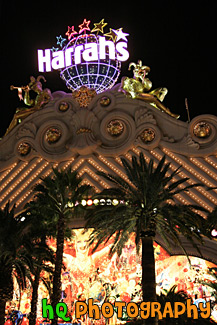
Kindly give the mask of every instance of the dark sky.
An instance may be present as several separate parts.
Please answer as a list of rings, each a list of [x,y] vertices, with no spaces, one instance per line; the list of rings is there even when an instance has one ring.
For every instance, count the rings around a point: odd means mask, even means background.
[[[168,88],[168,93],[164,101],[165,105],[173,112],[179,113],[183,121],[187,120],[185,105],[185,100],[187,96],[191,118],[200,114],[210,113],[216,115],[217,108],[216,101],[217,93],[216,89],[217,63],[217,25],[215,0],[200,1],[192,0],[185,1],[177,0],[145,1],[125,2],[109,1],[93,2],[61,0],[55,1],[8,1],[3,0],[0,5],[1,41],[1,98],[0,121],[0,137],[4,134],[10,122],[17,107],[23,107],[15,91],[10,91],[10,84],[17,86],[28,85],[30,75],[36,76],[40,74],[37,70],[37,49],[51,48],[56,45],[56,36],[64,35],[70,25],[78,29],[78,25],[82,23],[84,18],[91,21],[90,28],[94,27],[93,23],[98,23],[103,17],[108,24],[104,31],[108,32],[110,28],[117,29],[123,26],[123,32],[129,33],[128,49],[130,53],[130,59],[122,64],[121,77],[125,75],[133,76],[127,69],[130,62],[141,59],[144,64],[150,66],[151,70],[149,77],[153,84],[153,89],[161,86]],[[46,87],[50,88],[52,92],[58,90],[69,91],[59,77],[58,71],[43,74],[47,80]]]

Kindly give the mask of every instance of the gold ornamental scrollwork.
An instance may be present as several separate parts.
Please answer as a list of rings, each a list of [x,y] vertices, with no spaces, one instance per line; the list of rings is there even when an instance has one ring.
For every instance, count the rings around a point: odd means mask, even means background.
[[[79,88],[79,89],[72,92],[72,96],[77,102],[81,108],[87,108],[90,103],[92,100],[97,94],[95,90],[93,89],[89,89],[88,87],[84,86],[83,86]]]

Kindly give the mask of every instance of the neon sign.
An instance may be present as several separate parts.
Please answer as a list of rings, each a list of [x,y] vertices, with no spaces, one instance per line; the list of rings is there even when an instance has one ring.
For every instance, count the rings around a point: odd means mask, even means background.
[[[120,73],[121,62],[127,61],[129,57],[129,53],[127,49],[127,37],[129,34],[123,32],[121,28],[117,30],[111,29],[109,33],[104,33],[104,28],[107,24],[103,19],[98,23],[94,23],[94,28],[90,31],[89,26],[90,22],[85,19],[83,23],[79,25],[80,30],[76,33],[74,26],[68,26],[67,32],[65,33],[68,37],[68,44],[66,44],[67,40],[60,35],[57,38],[57,42],[58,48],[53,47],[52,49],[38,50],[38,68],[40,72],[49,72],[53,70],[59,70],[61,78],[66,82],[66,86],[72,90],[75,90],[84,85],[90,88],[94,88],[97,92],[101,92],[108,88],[112,87],[116,81]],[[100,33],[104,35],[97,35]]]
[[[99,60],[105,60],[107,51],[110,59],[113,60],[125,61],[129,58],[129,54],[127,50],[127,42],[120,42],[115,45],[113,42],[108,40],[104,37],[99,37],[99,43],[89,43],[82,45],[72,46],[64,50],[53,52],[49,49],[44,50],[38,50],[38,54],[39,72],[48,72],[53,69],[55,70],[64,68],[72,65],[72,63],[79,64],[82,62],[89,62]]]

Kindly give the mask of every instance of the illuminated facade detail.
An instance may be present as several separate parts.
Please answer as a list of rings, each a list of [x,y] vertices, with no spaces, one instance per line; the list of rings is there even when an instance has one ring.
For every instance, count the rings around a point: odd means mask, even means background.
[[[60,138],[62,134],[61,130],[60,130],[57,128],[49,128],[46,132],[45,137],[48,142],[49,143],[51,144],[57,142]]]
[[[90,129],[86,128],[81,128],[77,130],[76,133],[77,134],[87,133],[91,133],[92,131]]]
[[[103,33],[104,31],[104,27],[108,24],[104,22],[104,19],[103,19],[98,23],[94,23],[94,27],[95,26],[91,31],[92,32],[99,32]]]
[[[70,40],[73,36],[74,35],[78,33],[74,30],[74,26],[70,27],[68,25],[68,31],[64,34],[68,36],[68,40]]]
[[[61,35],[56,37],[57,41],[57,45],[60,45],[62,48],[64,44],[66,40],[67,39],[63,38]]]
[[[85,32],[86,34],[86,31],[90,31],[89,25],[90,23],[90,21],[86,21],[86,19],[84,19],[83,23],[79,25],[80,31],[79,29],[79,34],[82,34],[80,33]]]
[[[62,101],[59,105],[59,110],[63,112],[67,111],[69,108],[69,104],[68,103],[63,101],[63,103]]]
[[[25,156],[30,152],[31,148],[31,146],[27,143],[23,142],[19,144],[17,149],[21,156]]]
[[[155,133],[154,130],[149,128],[150,129],[145,129],[140,135],[141,140],[145,143],[153,141],[155,137]]]
[[[98,37],[94,35],[85,35],[77,38],[70,43],[70,49],[75,48],[74,53],[74,57],[68,66],[61,70],[60,76],[66,83],[66,85],[69,89],[74,90],[79,89],[83,84],[89,88],[94,88],[98,94],[104,90],[112,87],[116,81],[120,73],[120,64],[119,60],[115,56],[115,47],[113,41],[106,41],[105,37]],[[85,49],[82,54],[82,52],[85,47]]]
[[[124,125],[121,121],[117,120],[112,120],[108,123],[107,128],[107,130],[110,135],[114,137],[117,137],[123,133],[124,129]]]
[[[85,86],[81,86],[78,90],[76,90],[72,93],[72,97],[77,101],[80,107],[87,107],[95,96],[96,96],[96,92],[95,89],[89,89],[89,88]]]
[[[189,184],[201,182],[208,186],[216,187],[217,154],[216,150],[217,132],[217,118],[211,115],[200,117],[200,116],[188,123],[177,121],[155,109],[150,104],[137,100],[138,105],[131,99],[127,99],[124,94],[120,93],[117,87],[102,94],[95,95],[89,102],[88,106],[81,106],[72,95],[61,92],[53,93],[53,100],[48,103],[43,110],[32,114],[10,132],[10,137],[6,136],[1,140],[0,161],[1,170],[0,177],[0,191],[5,191],[1,197],[0,205],[3,206],[9,200],[20,208],[31,198],[31,189],[37,179],[51,172],[52,163],[71,166],[73,170],[79,170],[84,177],[84,181],[95,186],[98,192],[109,185],[96,174],[98,170],[119,175],[125,179],[119,157],[124,155],[128,160],[133,153],[138,156],[141,149],[149,160],[152,156],[157,162],[165,153],[171,165],[171,170],[175,170],[179,165],[183,165],[179,177],[190,177]],[[182,203],[197,204],[211,211],[217,201],[217,190],[207,192],[197,187],[193,192],[189,191],[186,195],[177,196],[177,201]],[[211,133],[209,137],[204,139],[196,138],[193,132],[195,125],[202,121],[210,125]],[[30,162],[29,168],[34,167],[32,172],[36,177],[25,176],[24,188],[20,191],[19,184],[23,182],[21,178],[24,174],[25,169],[22,160]],[[143,131],[149,129],[154,131],[154,140],[147,142],[143,142],[140,136]],[[31,150],[26,156],[21,156],[17,149],[20,143],[26,143],[31,145]],[[49,143],[45,133],[51,129],[58,129],[62,135],[51,132],[49,141],[57,141]],[[115,120],[121,122],[125,128],[122,133],[122,126],[110,122]],[[40,157],[43,161],[35,163],[34,159]],[[199,140],[195,147],[194,137]],[[63,104],[64,111],[59,110]],[[117,132],[118,136],[112,135]],[[103,107],[102,103],[108,105]],[[48,165],[44,164],[48,161]]]
[[[188,176],[187,184],[202,183],[208,186],[216,187],[217,177],[217,117],[210,115],[198,116],[189,123],[176,120],[168,114],[164,114],[150,103],[140,98],[133,99],[127,97],[120,89],[122,85],[118,85],[112,89],[108,89],[102,94],[83,86],[75,90],[72,94],[61,91],[54,92],[50,101],[41,109],[28,116],[7,135],[0,141],[0,208],[4,207],[9,200],[11,205],[16,204],[18,213],[33,197],[32,189],[42,178],[52,174],[52,167],[58,167],[64,170],[69,167],[73,170],[77,170],[84,183],[94,186],[97,193],[105,188],[109,188],[110,184],[99,176],[97,172],[101,171],[119,176],[127,181],[121,161],[122,156],[130,162],[132,155],[138,156],[142,152],[147,160],[154,159],[154,166],[166,154],[166,163],[171,163],[168,174],[174,171],[182,164],[177,180]],[[132,301],[140,296],[140,256],[136,256],[131,238],[126,246],[120,259],[108,260],[107,256],[106,247],[99,249],[98,254],[87,254],[82,260],[81,251],[88,253],[80,247],[85,245],[85,240],[78,242],[75,235],[74,239],[65,243],[65,261],[67,269],[62,276],[63,298],[67,304],[72,298],[76,300],[83,291],[100,303],[104,301],[106,293],[102,283],[96,279],[96,271],[99,266],[103,281],[109,279],[109,283],[116,285],[113,292],[115,296],[125,301]],[[181,256],[182,252],[178,247],[171,245],[169,252],[164,252],[162,239],[157,236],[155,250],[158,293],[163,288],[169,289],[171,285],[176,283],[179,289],[183,289],[199,295],[201,291],[199,282],[195,281],[197,271],[190,269],[185,257]],[[198,266],[200,275],[204,277],[207,267],[217,263],[217,242],[205,239],[205,246],[200,248],[204,259],[198,259],[198,252],[188,242],[181,238],[186,251],[192,256],[192,264]],[[182,204],[197,204],[211,212],[217,201],[217,189],[208,192],[199,187],[176,196],[176,202]],[[88,206],[92,204],[113,205],[124,204],[123,200],[111,199],[92,200],[81,201],[82,206]],[[208,136],[197,137],[195,130],[196,126],[202,122],[209,126]],[[76,235],[84,225],[83,218],[75,217],[71,223],[71,227],[75,228]],[[104,33],[104,21],[94,25],[97,33]],[[128,37],[122,33],[112,30],[115,39]],[[27,306],[28,300],[24,306],[23,312],[29,312]],[[90,35],[86,29],[85,40]],[[106,41],[113,38],[105,35]],[[60,43],[64,46],[64,41],[59,38]],[[72,208],[72,203],[68,201],[68,206]],[[216,229],[212,234],[216,236]],[[81,233],[78,238],[83,239]],[[49,297],[47,291],[44,296]],[[28,153],[28,144],[31,149]],[[84,45],[82,42],[76,46]],[[73,286],[72,296],[70,290]],[[73,40],[73,34],[69,41]],[[211,293],[206,291],[206,295]]]
[[[100,100],[100,105],[104,107],[108,106],[111,102],[110,98],[106,97],[102,97]]]
[[[211,129],[209,125],[205,122],[201,122],[197,123],[194,127],[194,130],[193,131],[195,136],[199,138],[205,138],[209,137],[210,133],[211,133]]]
[[[95,25],[90,34],[86,33],[91,31],[89,27],[90,21],[85,20],[79,27],[79,34],[75,36],[76,33],[73,26],[68,28],[67,34],[69,43],[65,45],[66,40],[60,36],[57,37],[57,45],[60,45],[61,49],[55,50],[46,49],[44,50],[38,50],[38,67],[40,72],[48,72],[54,70],[60,70],[60,76],[65,82],[67,87],[73,91],[78,89],[83,86],[95,89],[97,93],[103,92],[104,90],[112,87],[115,83],[120,73],[121,62],[127,61],[129,57],[129,53],[127,49],[127,37],[129,34],[123,32],[121,28],[117,30],[112,30],[112,33],[116,36],[109,39],[109,34],[98,35],[99,32],[103,33],[103,29],[108,24],[104,22],[103,18],[100,23],[94,24]],[[97,32],[96,36],[93,32]]]

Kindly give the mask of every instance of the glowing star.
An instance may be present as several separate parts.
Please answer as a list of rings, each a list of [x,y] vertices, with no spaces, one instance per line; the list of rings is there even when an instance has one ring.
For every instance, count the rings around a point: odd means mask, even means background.
[[[79,33],[80,35],[84,30],[85,32],[85,34],[87,30],[90,31],[89,25],[90,23],[90,21],[86,21],[86,19],[84,19],[83,23],[79,25],[80,30]]]
[[[60,49],[58,48],[52,47],[51,51],[54,52],[58,51]]]
[[[68,40],[70,40],[73,35],[78,33],[74,30],[74,26],[70,27],[68,25],[68,31],[64,34],[68,36]]]
[[[121,39],[122,39],[127,42],[128,41],[126,37],[130,35],[129,34],[122,32],[122,29],[124,28],[121,28],[117,30],[111,30],[116,34],[117,38],[116,40],[117,42]]]
[[[65,39],[64,39],[61,35],[56,37],[57,39],[57,45],[61,45],[59,46],[63,47],[63,43],[67,40]]]
[[[110,28],[110,32],[106,34],[103,35],[106,36],[112,39],[113,43],[114,41],[115,43],[117,36],[113,29]]]
[[[108,24],[106,23],[104,23],[104,19],[103,19],[98,23],[94,23],[94,27],[95,26],[91,31],[92,32],[96,31],[94,32],[99,32],[103,33],[103,31],[104,27]]]

